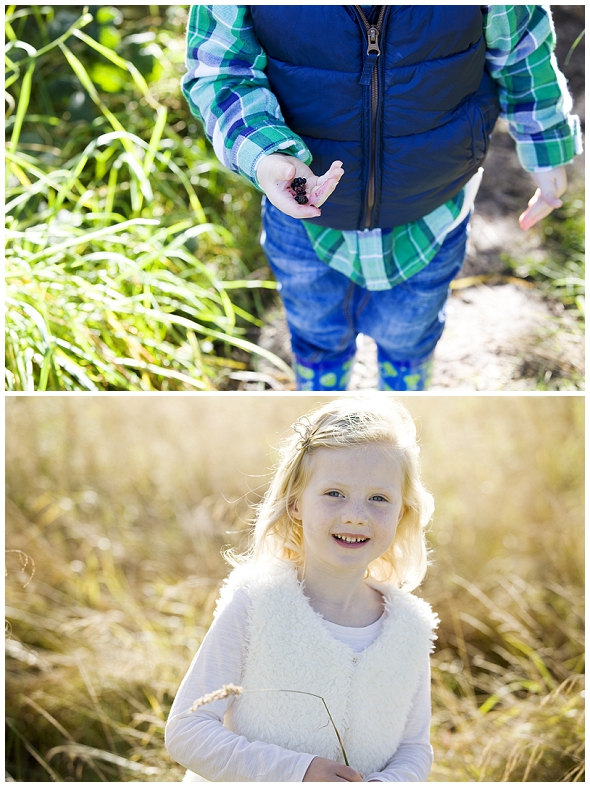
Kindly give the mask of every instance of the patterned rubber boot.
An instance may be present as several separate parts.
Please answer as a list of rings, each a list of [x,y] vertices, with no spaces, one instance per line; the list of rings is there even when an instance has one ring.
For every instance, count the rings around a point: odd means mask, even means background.
[[[379,390],[386,391],[423,391],[428,389],[431,380],[433,361],[433,356],[419,362],[411,361],[400,362],[387,359],[380,349],[378,355]]]
[[[300,391],[345,391],[350,379],[354,356],[343,362],[323,362],[315,364],[295,359],[296,389]]]

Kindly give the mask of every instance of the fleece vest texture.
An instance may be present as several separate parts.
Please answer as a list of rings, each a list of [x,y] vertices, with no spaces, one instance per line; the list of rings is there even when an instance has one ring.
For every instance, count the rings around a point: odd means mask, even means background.
[[[248,570],[239,569],[233,572],[222,595],[222,603],[240,586],[245,587],[252,604],[247,637],[247,652],[241,682],[246,691],[234,701],[223,722],[227,727],[253,741],[261,741],[343,762],[340,746],[321,699],[292,691],[310,692],[324,698],[343,741],[350,765],[366,775],[381,770],[394,754],[400,742],[414,695],[431,649],[437,620],[428,603],[389,584],[371,583],[385,598],[385,618],[381,634],[364,652],[357,653],[332,637],[321,618],[310,606],[293,567],[287,563],[269,573],[254,575]]]
[[[287,125],[305,141],[313,156],[311,167],[315,174],[322,175],[334,160],[342,160],[345,174],[313,223],[339,230],[395,227],[421,218],[456,195],[482,164],[499,108],[495,84],[485,69],[485,44],[481,6],[425,5],[374,6],[366,24],[359,6],[293,5],[253,5],[251,9],[255,32],[268,57],[266,72],[272,90],[277,97]]]

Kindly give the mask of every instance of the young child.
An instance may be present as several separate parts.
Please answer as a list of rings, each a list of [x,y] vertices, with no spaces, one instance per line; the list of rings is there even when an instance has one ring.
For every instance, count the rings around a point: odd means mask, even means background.
[[[192,112],[200,118],[221,162],[243,175],[265,193],[263,247],[279,285],[289,327],[299,390],[343,390],[347,386],[359,332],[374,337],[378,348],[379,388],[387,390],[419,390],[427,387],[434,349],[443,332],[449,284],[463,264],[469,220],[492,130],[499,113],[508,120],[522,166],[530,172],[538,188],[519,221],[525,230],[559,206],[567,184],[564,166],[581,150],[579,123],[553,53],[555,39],[549,6],[467,6],[445,5],[358,6],[269,4],[248,6],[192,6],[187,37],[187,73],[181,83]],[[294,177],[304,178],[305,201],[295,199]]]
[[[376,395],[372,398],[347,398],[327,403],[293,425],[294,433],[285,441],[279,466],[258,511],[251,550],[245,562],[237,565],[223,588],[214,621],[182,683],[166,726],[166,744],[171,756],[190,770],[186,780],[246,781],[425,781],[431,768],[429,658],[437,620],[427,603],[410,593],[424,578],[427,560],[423,529],[433,513],[433,499],[421,484],[415,426],[403,405]],[[190,710],[196,699],[228,686],[230,695]],[[324,698],[350,764],[345,763],[336,732],[319,697]],[[236,686],[245,690],[237,696],[230,691]]]

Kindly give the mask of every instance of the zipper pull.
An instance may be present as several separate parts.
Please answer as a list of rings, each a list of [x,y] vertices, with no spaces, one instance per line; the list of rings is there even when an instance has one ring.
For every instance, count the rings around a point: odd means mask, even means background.
[[[372,25],[367,31],[368,45],[367,51],[367,55],[374,53],[378,56],[380,55],[379,40],[379,34],[380,32],[378,28]]]
[[[368,45],[366,53],[364,65],[360,80],[360,84],[368,86],[371,82],[373,70],[377,62],[377,58],[380,56],[379,39],[380,30],[376,26],[372,26],[367,29],[367,35]]]

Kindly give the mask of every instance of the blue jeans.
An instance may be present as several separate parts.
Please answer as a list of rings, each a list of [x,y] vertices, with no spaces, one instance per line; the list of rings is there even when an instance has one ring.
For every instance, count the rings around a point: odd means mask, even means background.
[[[300,221],[286,215],[265,199],[263,210],[264,235],[262,245],[277,281],[286,312],[293,352],[297,363],[310,368],[320,366],[330,374],[349,366],[355,351],[357,334],[362,333],[372,337],[378,346],[380,367],[383,363],[415,370],[428,362],[443,331],[445,322],[445,304],[448,296],[450,283],[462,266],[465,255],[469,224],[468,218],[448,234],[438,253],[426,267],[406,281],[389,290],[369,291],[353,283],[344,275],[332,269],[317,257],[304,227]]]

